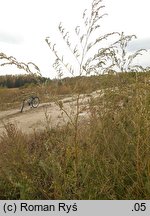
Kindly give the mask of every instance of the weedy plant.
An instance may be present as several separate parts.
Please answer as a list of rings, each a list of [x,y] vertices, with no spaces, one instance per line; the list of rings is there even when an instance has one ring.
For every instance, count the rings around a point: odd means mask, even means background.
[[[149,199],[150,187],[150,161],[149,157],[150,151],[149,139],[150,129],[150,97],[149,95],[150,87],[148,83],[143,83],[143,78],[138,80],[130,85],[121,86],[115,90],[110,88],[104,91],[103,97],[94,100],[90,102],[90,118],[78,125],[78,142],[80,145],[78,151],[78,159],[77,174],[75,171],[74,162],[75,158],[74,145],[74,128],[68,123],[61,127],[51,128],[47,128],[44,132],[27,135],[23,134],[15,125],[11,124],[5,125],[5,131],[0,137],[0,151],[1,155],[0,160],[0,198],[3,199],[95,199]],[[123,73],[122,76],[128,76],[128,73]]]
[[[124,33],[120,33],[114,32],[99,36],[95,39],[93,39],[93,35],[100,29],[100,21],[106,14],[101,12],[105,6],[102,4],[102,0],[95,0],[92,2],[91,11],[85,10],[82,17],[83,21],[83,28],[80,26],[76,26],[75,31],[79,42],[74,47],[71,42],[69,32],[64,27],[62,23],[60,23],[58,28],[66,44],[76,61],[78,68],[76,72],[74,68],[70,63],[66,63],[63,56],[60,55],[56,48],[56,44],[51,43],[49,36],[45,39],[49,47],[54,54],[56,59],[53,66],[58,73],[60,79],[63,75],[64,70],[66,70],[73,76],[79,75],[80,77],[84,75],[87,76],[93,74],[103,73],[107,72],[111,69],[117,69],[121,72],[134,71],[136,72],[144,69],[138,65],[133,65],[133,60],[145,50],[143,49],[138,50],[134,53],[129,55],[127,49],[128,44],[132,39],[137,37],[134,35],[125,36]],[[121,151],[125,153],[125,149],[130,148],[130,135],[126,131],[126,121],[121,125],[122,118],[127,118],[126,113],[130,117],[134,112],[134,111],[129,115],[129,112],[124,112],[122,109],[117,111],[115,107],[113,107],[113,112],[115,116],[119,115],[117,123],[114,124],[114,128],[112,136],[108,136],[111,132],[113,123],[114,122],[108,119],[114,118],[111,114],[111,109],[109,108],[113,99],[120,103],[119,108],[127,100],[128,102],[128,97],[123,94],[118,96],[114,90],[108,90],[105,94],[107,99],[104,97],[102,105],[96,103],[99,109],[95,111],[91,110],[90,126],[86,129],[88,132],[85,134],[90,134],[89,140],[92,139],[91,146],[88,146],[91,150],[94,162],[95,170],[101,177],[103,164],[105,168],[103,171],[106,172],[106,166],[114,160],[114,171],[113,176],[115,176],[114,187],[117,187],[119,176],[116,172],[117,163],[124,162],[116,158],[121,156]],[[62,111],[69,117],[71,125],[73,126],[74,136],[73,140],[74,146],[73,152],[75,161],[74,168],[75,185],[76,189],[80,178],[79,165],[81,156],[80,152],[83,140],[81,139],[79,119],[80,109],[80,91],[77,91],[78,93],[76,97],[76,111],[74,116],[68,114],[62,103],[57,103]],[[130,190],[134,190],[134,185],[135,181],[138,186],[141,184],[140,179],[143,173],[140,169],[141,169],[139,164],[142,160],[139,154],[140,145],[138,140],[138,144],[134,146],[132,153],[136,152],[135,160],[136,168],[134,173],[134,164],[130,165],[133,169],[134,177],[127,180],[129,185],[132,179],[133,186]],[[101,160],[101,164],[99,167],[95,160],[99,156],[95,154],[95,150],[103,157],[100,152],[103,152],[102,146],[110,157],[110,162],[106,158]],[[101,42],[108,39],[109,36],[119,36],[118,40],[107,47],[102,48]],[[119,143],[121,144],[122,137],[126,136],[126,141],[129,145],[127,148],[124,142],[122,149],[118,153],[118,157],[116,149],[119,148]],[[76,82],[75,89],[78,90],[87,83]],[[124,182],[126,178],[128,179],[126,171],[131,168],[128,165],[125,169],[122,181]],[[123,190],[122,186],[118,187],[118,191],[120,194],[114,196],[121,197],[124,190]],[[142,136],[138,130],[138,135],[135,139]],[[136,88],[136,98],[138,94],[138,88]],[[121,134],[116,133],[117,127]],[[132,124],[129,118],[129,125],[133,125]],[[136,194],[140,194],[140,190],[138,190]],[[85,141],[86,145],[88,142],[85,137]],[[136,100],[137,105],[139,107],[138,100]],[[114,150],[114,155],[110,152]],[[144,187],[144,183],[142,181],[142,187]],[[95,50],[98,46],[98,51]],[[135,120],[138,121],[138,116]],[[88,131],[89,127],[90,127],[90,131]]]
[[[144,68],[140,65],[134,65],[133,62],[137,56],[142,55],[142,52],[146,52],[148,50],[144,49],[140,49],[135,52],[131,54],[127,51],[129,43],[132,39],[136,39],[137,38],[136,35],[125,35],[123,31],[122,33],[119,33],[120,38],[112,45],[113,49],[113,56],[112,54],[113,60],[113,65],[114,69],[120,72],[135,72],[144,71]]]
[[[50,40],[49,36],[45,40],[55,57],[55,61],[53,66],[57,72],[60,79],[63,75],[64,71],[68,71],[72,76],[77,76],[81,77],[85,75],[86,76],[108,72],[111,70],[118,68],[120,72],[124,72],[129,70],[134,71],[142,70],[143,68],[137,65],[132,65],[133,61],[137,56],[142,54],[143,49],[138,50],[133,54],[129,55],[126,50],[129,42],[136,37],[135,35],[125,36],[124,33],[113,32],[102,35],[99,35],[100,29],[100,23],[103,18],[107,14],[102,12],[104,7],[102,0],[93,0],[90,10],[85,10],[82,15],[83,26],[75,26],[75,33],[77,37],[77,42],[74,46],[71,41],[69,32],[65,28],[61,22],[58,27],[58,28],[63,40],[71,53],[76,62],[76,66],[66,62],[64,56],[60,54],[57,50],[57,45]],[[74,129],[74,152],[75,164],[74,168],[75,176],[77,177],[78,162],[79,150],[79,122],[80,120],[79,115],[81,110],[80,107],[80,103],[84,96],[81,99],[80,91],[85,84],[86,86],[86,82],[82,82],[80,78],[76,83],[76,84],[72,93],[76,101],[76,110],[74,115],[70,114],[64,107],[62,102],[58,101],[56,103],[69,119],[71,124]],[[111,37],[110,36],[117,37],[119,36],[119,39],[115,42],[103,47],[103,42]],[[74,96],[74,92],[77,92],[76,96]],[[98,34],[98,37],[95,35]]]
[[[80,103],[82,86],[86,85],[83,79],[76,79],[77,81],[72,92],[76,92],[74,104],[76,110],[74,115],[69,113],[61,101],[56,101],[61,110],[67,115],[70,121],[62,126],[54,128],[48,126],[44,132],[39,133],[35,133],[30,136],[25,135],[13,125],[9,124],[5,126],[6,130],[0,137],[0,195],[1,199],[89,199],[149,199],[150,189],[150,161],[149,157],[150,151],[149,139],[150,129],[150,100],[149,93],[150,89],[148,81],[149,79],[149,72],[145,82],[145,75],[139,73],[136,79],[135,73],[119,73],[118,76],[129,81],[123,85],[113,76],[106,75],[99,77],[105,89],[103,87],[103,95],[92,100],[88,103],[89,118],[80,123]],[[113,68],[114,64],[118,66],[120,71],[125,72],[131,65],[132,61],[142,50],[129,57],[126,68],[126,47],[133,36],[124,36],[124,33],[120,34],[121,38],[112,46],[105,48],[100,48],[96,54],[92,55],[91,50],[95,47],[100,46],[100,42],[112,35],[119,35],[116,33],[111,33],[97,38],[94,42],[90,42],[91,36],[100,28],[99,21],[103,18],[105,14],[100,14],[103,8],[102,1],[98,1],[94,0],[90,11],[84,11],[83,16],[84,32],[81,33],[81,27],[77,26],[74,30],[80,42],[73,48],[70,40],[69,34],[60,23],[59,30],[69,49],[75,58],[78,66],[78,74],[80,78],[83,75],[89,75],[106,69],[108,63],[108,68]],[[68,70],[71,75],[75,77],[76,73],[70,64],[65,63],[63,56],[59,55],[55,45],[46,37],[46,41],[56,58],[56,60],[53,66],[58,72],[60,79],[63,74],[63,69]],[[51,120],[46,112],[47,126]],[[118,44],[121,48],[121,51],[118,50]]]
[[[94,0],[91,6],[91,10],[89,11],[86,9],[83,13],[82,17],[83,23],[83,28],[80,26],[76,26],[75,29],[75,35],[76,33],[78,43],[74,46],[73,46],[71,42],[69,33],[64,27],[62,23],[59,24],[58,28],[62,36],[62,37],[77,63],[78,67],[77,71],[75,71],[74,67],[70,63],[66,63],[64,60],[64,56],[61,56],[56,49],[56,44],[53,44],[50,40],[50,36],[45,39],[49,47],[52,51],[54,54],[56,58],[54,63],[53,66],[56,70],[58,73],[58,77],[62,76],[64,72],[64,70],[67,70],[71,75],[76,76],[80,75],[78,76],[88,75],[99,72],[104,70],[103,64],[104,65],[108,64],[108,59],[111,59],[112,52],[111,47],[99,48],[102,45],[100,44],[103,40],[107,40],[109,36],[111,36],[118,33],[114,32],[99,36],[95,39],[92,39],[92,34],[96,33],[94,32],[100,29],[100,22],[103,17],[108,14],[102,12],[102,10],[106,6],[102,5],[102,0]],[[89,55],[90,51],[95,48],[99,47],[97,54],[94,50],[94,55],[90,55],[90,58]],[[110,67],[110,64],[109,66],[106,67]]]
[[[23,69],[25,71],[30,74],[38,74],[36,75],[41,76],[41,73],[39,68],[35,63],[31,62],[26,63],[22,62],[19,62],[16,58],[12,56],[8,56],[4,53],[1,52],[0,55],[0,60],[3,61],[0,65],[0,66],[13,65],[17,66],[19,69]]]
[[[62,23],[59,24],[58,28],[61,34],[63,39],[70,51],[72,55],[75,59],[77,64],[77,71],[75,71],[74,66],[69,63],[65,63],[64,57],[59,54],[56,48],[56,44],[51,43],[49,36],[45,39],[49,47],[54,54],[56,59],[53,65],[57,72],[60,79],[63,75],[65,69],[73,76],[77,76],[89,75],[97,73],[104,70],[104,65],[111,68],[112,52],[112,47],[99,48],[102,41],[109,39],[107,38],[117,33],[114,32],[99,36],[95,39],[92,38],[95,32],[100,29],[100,22],[102,18],[107,14],[102,12],[104,7],[106,7],[102,4],[102,0],[93,0],[90,11],[86,10],[84,11],[82,16],[83,24],[83,29],[80,25],[75,27],[75,33],[77,37],[77,45],[73,46],[70,39],[70,35],[68,31],[64,28]],[[62,103],[58,102],[57,103],[62,111],[66,113],[69,118],[72,125],[74,129],[74,135],[75,169],[75,173],[78,166],[78,150],[79,146],[78,139],[80,104],[80,89],[82,89],[82,85],[86,85],[86,83],[81,83],[81,80],[77,81],[73,92],[78,92],[76,96],[76,111],[74,116],[70,115],[64,108]],[[99,50],[95,52],[95,50],[98,46]],[[91,51],[91,50],[94,50],[94,56]],[[108,60],[110,60],[110,65],[108,65]],[[93,40],[91,43],[91,39]]]

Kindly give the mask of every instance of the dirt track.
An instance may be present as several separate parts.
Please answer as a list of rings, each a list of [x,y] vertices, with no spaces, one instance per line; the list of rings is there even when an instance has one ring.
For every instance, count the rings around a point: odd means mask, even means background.
[[[52,103],[44,103],[40,104],[38,108],[35,108],[25,107],[24,111],[21,113],[19,109],[15,109],[6,111],[1,111],[0,114],[0,134],[2,134],[4,130],[4,124],[11,123],[16,124],[19,129],[26,133],[32,133],[33,131],[37,131],[42,130],[47,126],[45,125],[49,125],[49,127],[54,127],[61,124],[61,125],[65,123],[64,122],[68,121],[68,118],[66,114],[61,111],[59,106],[54,102],[50,102]],[[80,116],[82,118],[86,117],[88,115],[87,102],[91,97],[97,97],[97,96],[100,91],[98,91],[90,94],[91,95],[85,96],[81,95],[80,102],[81,106],[80,104],[81,109]],[[69,97],[60,101],[63,103],[64,110],[65,109],[72,117],[75,112],[76,108],[76,103],[75,98]]]
[[[48,118],[51,118],[51,123],[54,127],[54,123],[57,124],[57,122],[56,122],[59,118],[58,116],[60,112],[58,107],[53,103],[49,104],[41,104],[38,108],[34,109],[29,107],[29,108],[24,109],[24,110],[21,114],[20,110],[15,109],[1,112],[0,117],[0,133],[2,133],[4,129],[4,124],[11,123],[15,124],[20,129],[24,132],[28,133],[32,133],[35,130],[42,130],[46,124],[46,116],[47,114]]]

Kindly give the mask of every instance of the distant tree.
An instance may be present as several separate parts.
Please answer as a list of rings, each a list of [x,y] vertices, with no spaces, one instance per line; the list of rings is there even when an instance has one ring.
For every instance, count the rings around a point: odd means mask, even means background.
[[[41,84],[47,81],[50,82],[49,79],[50,81],[50,79],[39,76],[40,77],[33,75],[35,74],[26,74],[22,75],[8,75],[0,76],[0,85],[1,87],[16,88],[23,86],[26,84],[37,84],[41,83]]]

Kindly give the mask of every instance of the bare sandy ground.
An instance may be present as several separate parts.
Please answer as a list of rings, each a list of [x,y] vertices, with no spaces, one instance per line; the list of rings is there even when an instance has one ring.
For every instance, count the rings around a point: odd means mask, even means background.
[[[48,126],[49,127],[57,127],[58,125],[62,125],[69,120],[68,116],[65,114],[55,102],[50,102],[52,103],[44,103],[40,104],[38,108],[35,108],[25,107],[23,112],[21,113],[19,109],[14,109],[6,111],[1,111],[0,114],[0,133],[1,135],[4,131],[4,124],[10,123],[14,124],[25,133],[31,133],[34,131],[39,131],[44,129]],[[97,91],[87,95],[80,95],[80,118],[87,118],[88,114],[88,101],[89,101],[91,97],[96,97],[101,94],[101,91]],[[65,111],[66,110],[69,116],[73,117],[76,112],[76,100],[75,96],[73,97],[67,97],[60,101],[61,105],[62,103]]]

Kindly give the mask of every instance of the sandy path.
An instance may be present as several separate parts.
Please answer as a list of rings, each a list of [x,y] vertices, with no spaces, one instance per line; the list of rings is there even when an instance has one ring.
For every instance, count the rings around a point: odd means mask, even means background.
[[[43,130],[47,125],[50,127],[54,127],[61,124],[61,125],[65,123],[64,122],[68,121],[68,118],[66,114],[61,111],[59,107],[55,102],[50,102],[52,103],[41,103],[39,107],[35,109],[27,107],[26,107],[22,113],[21,114],[20,110],[15,109],[6,111],[1,111],[0,114],[0,134],[2,134],[4,130],[4,124],[11,123],[16,124],[19,129],[26,133],[31,133],[34,131]],[[81,109],[80,117],[82,118],[87,116],[88,114],[87,104],[88,100],[92,97],[96,97],[99,95],[100,91],[96,91],[98,92],[94,92],[87,96],[83,95],[81,95],[80,101],[81,107],[80,105]],[[74,115],[76,108],[76,103],[75,98],[69,97],[62,99],[61,101],[63,104],[64,109],[72,116]]]

